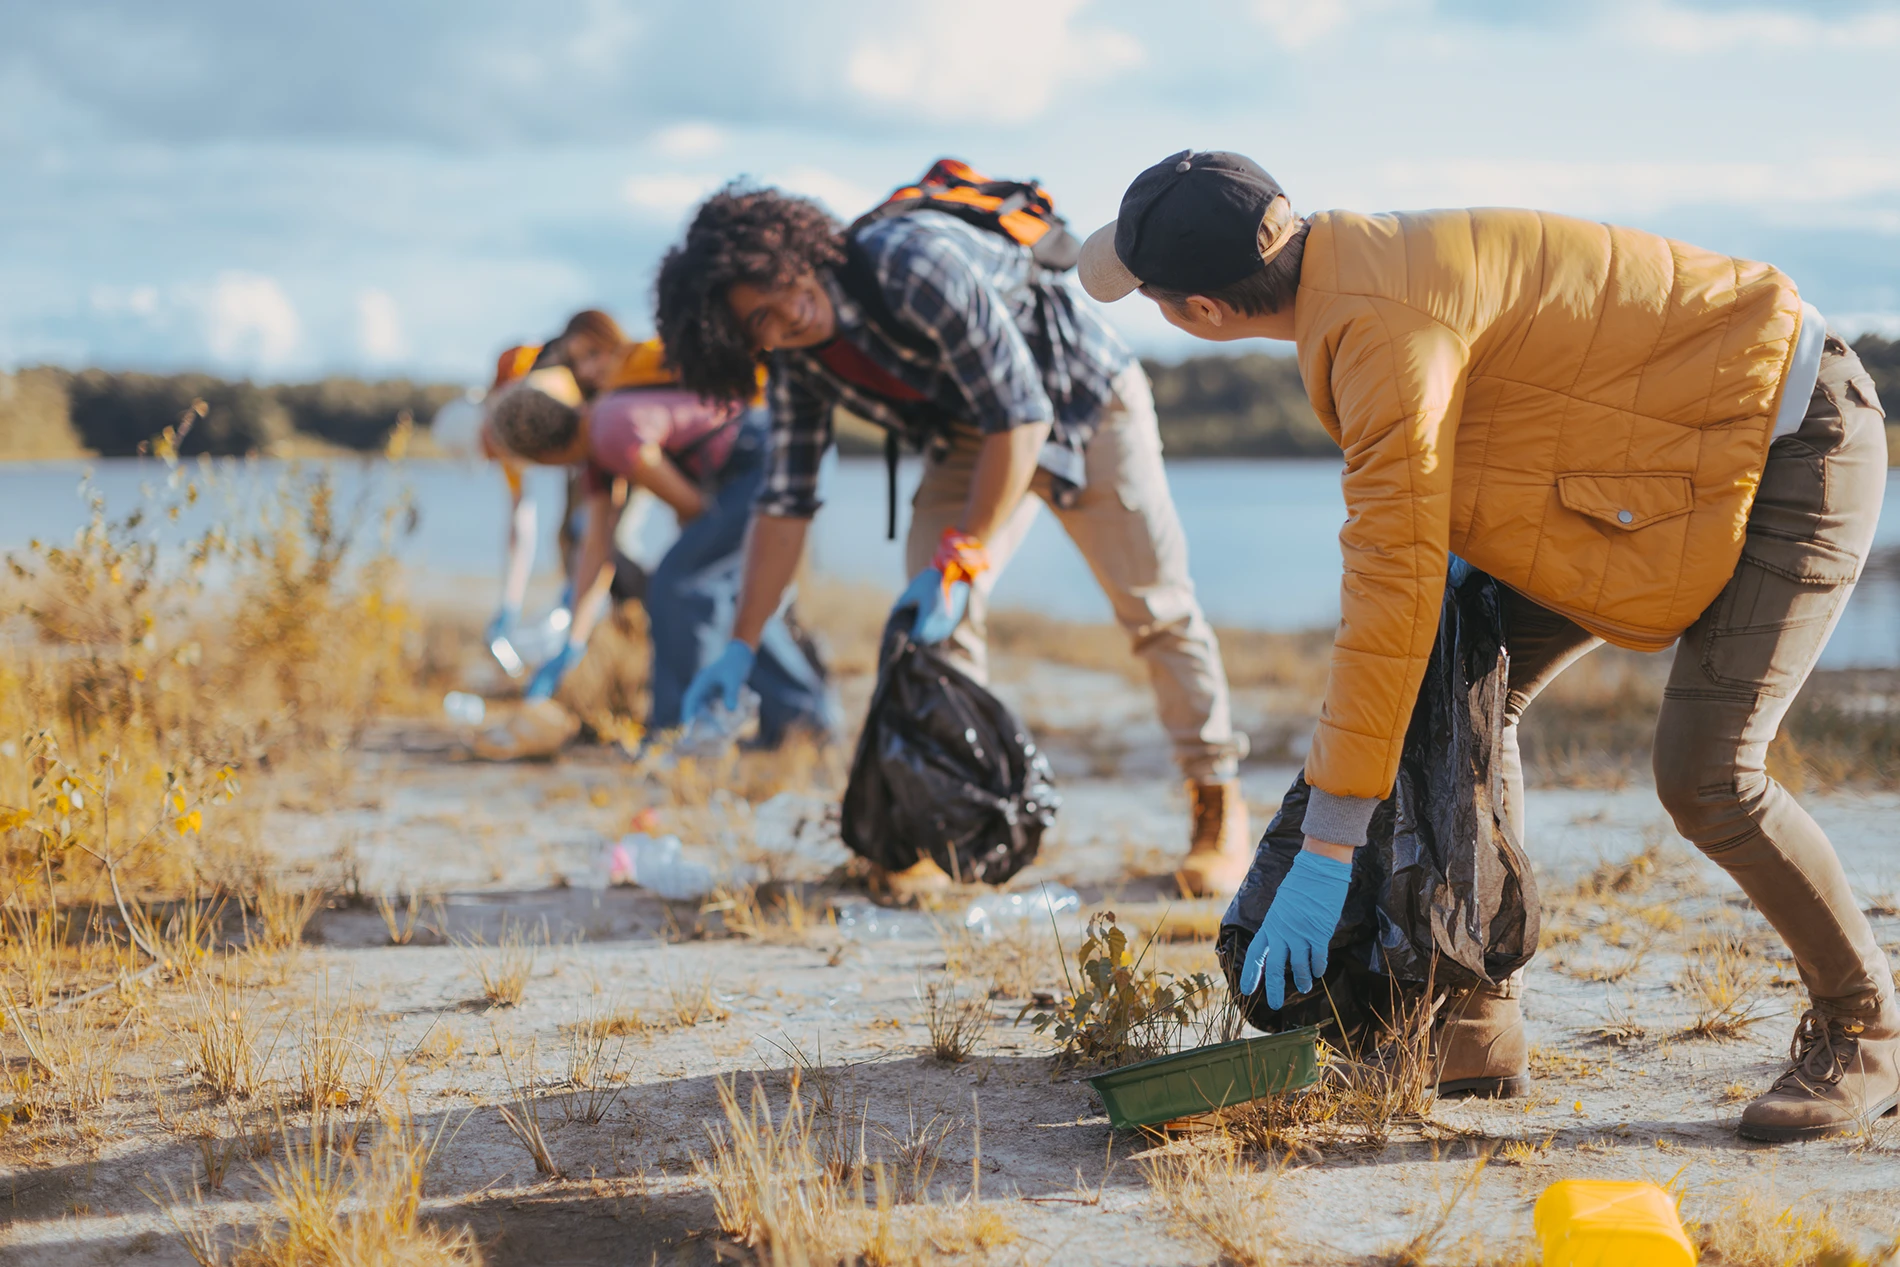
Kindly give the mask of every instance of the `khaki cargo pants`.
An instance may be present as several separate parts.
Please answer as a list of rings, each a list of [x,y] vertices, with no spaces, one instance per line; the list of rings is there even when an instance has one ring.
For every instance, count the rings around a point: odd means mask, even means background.
[[[1246,741],[1232,727],[1227,684],[1215,634],[1201,611],[1189,573],[1187,546],[1163,471],[1161,445],[1149,381],[1137,364],[1116,378],[1115,395],[1086,451],[1086,486],[1069,509],[1053,505],[1049,472],[1039,471],[1027,495],[998,535],[986,543],[993,567],[973,584],[966,615],[945,648],[956,663],[979,682],[987,679],[986,618],[993,584],[1033,524],[1041,499],[1049,506],[1086,561],[1148,670],[1162,722],[1184,775],[1195,782],[1234,778]],[[957,523],[965,508],[981,436],[959,428],[948,451],[929,460],[915,497],[906,546],[907,574],[913,576],[929,566],[943,531]]]
[[[1679,641],[1655,733],[1653,761],[1657,792],[1680,833],[1727,870],[1788,945],[1817,1011],[1840,1017],[1873,1019],[1893,996],[1893,974],[1828,839],[1811,817],[1765,769],[1767,749],[1838,620],[1869,552],[1886,485],[1888,466],[1883,419],[1872,381],[1851,349],[1830,331],[1814,393],[1800,429],[1772,443],[1739,562],[1727,586]],[[1601,643],[1576,624],[1508,591],[1504,618],[1510,659],[1506,720],[1506,802],[1521,836],[1523,794],[1516,726],[1530,700],[1567,666]]]

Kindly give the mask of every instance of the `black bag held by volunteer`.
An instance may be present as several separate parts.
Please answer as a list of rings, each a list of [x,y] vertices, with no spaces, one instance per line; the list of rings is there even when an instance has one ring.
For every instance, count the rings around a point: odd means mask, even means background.
[[[1378,806],[1369,824],[1367,843],[1355,852],[1352,878],[1323,979],[1306,996],[1289,993],[1280,1012],[1266,1006],[1263,987],[1242,1000],[1237,986],[1242,958],[1304,841],[1302,826],[1310,789],[1301,774],[1266,831],[1249,873],[1224,916],[1217,952],[1237,1001],[1253,1026],[1269,1032],[1304,1025],[1342,1021],[1347,1041],[1359,1042],[1368,1024],[1382,1021],[1396,994],[1452,990],[1501,981],[1532,958],[1539,935],[1538,903],[1528,860],[1504,813],[1502,731],[1508,677],[1498,583],[1454,558],[1441,609],[1437,636],[1405,738],[1393,794]]]
[[[886,870],[903,870],[927,855],[954,879],[998,884],[1006,881],[1036,856],[1042,834],[1052,825],[1060,802],[1049,764],[1021,722],[988,691],[910,636],[916,608],[908,605],[893,612],[883,634],[878,677],[842,804],[841,836],[848,848]]]

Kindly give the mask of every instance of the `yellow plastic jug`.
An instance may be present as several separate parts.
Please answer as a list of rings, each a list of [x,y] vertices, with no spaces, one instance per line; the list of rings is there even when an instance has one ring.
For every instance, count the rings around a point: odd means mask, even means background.
[[[1534,1225],[1543,1249],[1543,1267],[1695,1267],[1697,1252],[1682,1230],[1674,1199],[1662,1188],[1649,1182],[1565,1180],[1551,1184],[1535,1202]]]

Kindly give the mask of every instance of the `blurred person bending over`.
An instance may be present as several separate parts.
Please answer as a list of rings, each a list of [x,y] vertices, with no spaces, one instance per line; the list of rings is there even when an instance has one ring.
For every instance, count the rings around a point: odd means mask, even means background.
[[[1193,591],[1185,541],[1167,485],[1149,383],[1138,363],[1064,278],[1035,264],[1028,249],[941,212],[919,211],[876,221],[848,235],[815,203],[777,191],[733,186],[709,198],[662,265],[657,286],[657,325],[684,386],[711,398],[744,399],[762,359],[770,367],[771,455],[754,515],[733,641],[688,693],[688,712],[718,692],[734,692],[798,563],[818,498],[818,465],[833,442],[832,410],[842,405],[928,453],[905,545],[910,582],[897,606],[914,605],[917,640],[939,644],[974,680],[986,679],[986,613],[992,585],[1033,522],[1038,499],[1048,504],[1088,562],[1149,672],[1164,724],[1188,782],[1194,823],[1180,881],[1194,893],[1232,891],[1247,868],[1252,842],[1236,773],[1246,743],[1233,729],[1220,650]],[[939,886],[949,881],[928,859],[889,882],[899,890]]]
[[[683,723],[681,701],[693,676],[720,654],[736,607],[746,520],[765,473],[766,422],[762,409],[707,402],[690,393],[669,387],[617,388],[585,401],[575,374],[564,366],[545,366],[497,397],[490,418],[498,443],[525,461],[578,468],[587,511],[574,576],[585,588],[576,602],[567,646],[537,674],[527,693],[530,699],[550,697],[562,677],[580,659],[614,575],[613,527],[630,488],[648,489],[677,513],[681,534],[648,579],[643,599],[649,618],[652,658],[648,733],[671,729]],[[761,629],[761,647],[746,679],[760,697],[759,745],[775,747],[795,728],[827,740],[838,727],[838,708],[823,670],[776,612]]]
[[[522,462],[498,446],[488,423],[487,405],[502,388],[526,375],[543,351],[543,344],[510,346],[498,356],[495,373],[486,394],[476,389],[444,405],[431,422],[430,433],[440,448],[452,456],[478,458],[498,463],[506,483],[510,505],[508,534],[500,602],[484,633],[484,644],[492,648],[514,635],[532,570],[537,539],[536,503],[526,495]]]
[[[1874,384],[1856,356],[1779,270],[1644,233],[1535,211],[1490,209],[1371,215],[1332,211],[1299,218],[1268,173],[1239,154],[1182,152],[1143,172],[1124,194],[1119,218],[1084,245],[1079,273],[1090,294],[1109,302],[1139,289],[1182,331],[1217,342],[1256,337],[1292,341],[1317,416],[1345,451],[1342,610],[1320,721],[1307,759],[1307,839],[1243,960],[1242,989],[1264,978],[1269,1006],[1279,1007],[1289,966],[1301,992],[1318,979],[1372,810],[1389,794],[1437,624],[1450,553],[1501,581],[1508,666],[1503,812],[1521,839],[1525,820],[1517,725],[1530,701],[1565,668],[1605,641],[1645,652],[1677,647],[1652,746],[1656,791],[1679,831],[1731,875],[1788,945],[1810,997],[1785,1071],[1740,1117],[1743,1137],[1782,1142],[1850,1130],[1900,1105],[1900,1017],[1891,969],[1825,832],[1764,768],[1768,748],[1849,598],[1871,547],[1887,479],[1886,435]],[[1442,1080],[1514,1089],[1529,1082],[1516,977],[1455,1008],[1439,1057]]]

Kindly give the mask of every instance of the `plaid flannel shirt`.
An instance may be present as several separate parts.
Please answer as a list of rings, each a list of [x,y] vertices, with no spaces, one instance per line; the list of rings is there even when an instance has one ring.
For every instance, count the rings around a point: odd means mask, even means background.
[[[1083,451],[1113,393],[1113,380],[1134,361],[1130,352],[1064,278],[1037,265],[1026,248],[944,213],[922,210],[874,222],[856,234],[893,316],[941,350],[931,358],[884,336],[831,277],[824,278],[837,315],[837,336],[848,340],[880,367],[926,397],[922,404],[889,401],[838,377],[808,349],[773,352],[767,394],[772,413],[772,451],[756,507],[768,515],[808,518],[819,509],[818,476],[821,460],[833,442],[832,410],[836,405],[896,433],[917,449],[947,442],[949,427],[961,422],[987,435],[1038,422],[1054,424],[1038,463],[1057,477],[1058,496],[1084,484]]]

